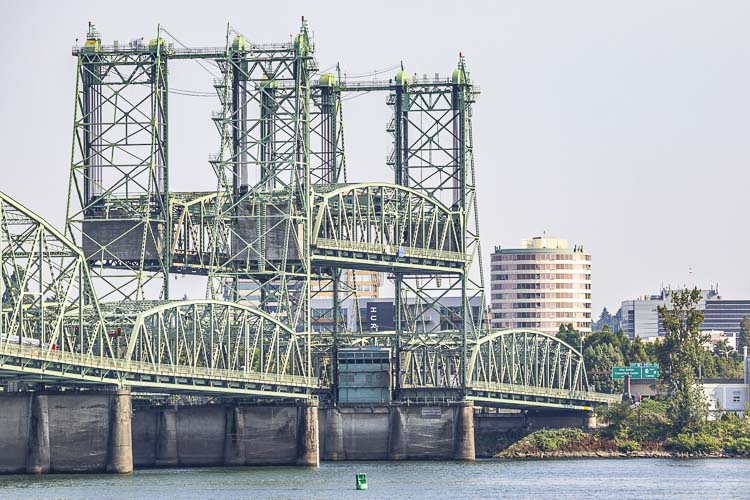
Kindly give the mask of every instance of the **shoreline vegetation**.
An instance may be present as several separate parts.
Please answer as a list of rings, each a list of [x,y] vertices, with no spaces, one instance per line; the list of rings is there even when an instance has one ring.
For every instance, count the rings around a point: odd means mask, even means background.
[[[603,458],[750,458],[750,450],[738,451],[732,448],[694,447],[689,451],[685,447],[673,444],[670,440],[642,442],[643,443],[628,442],[624,443],[615,439],[601,435],[600,431],[586,432],[576,428],[564,428],[560,429],[547,429],[539,430],[527,435],[504,449],[491,455],[492,458],[505,459],[530,459],[534,460],[547,459]]]
[[[651,399],[632,406],[626,403],[607,408],[600,409],[600,415],[608,426],[587,432],[577,428],[543,429],[530,432],[519,429],[509,431],[497,439],[483,440],[479,444],[480,453],[499,458],[641,457],[659,458],[720,457],[750,458],[750,419],[740,417],[733,413],[728,413],[715,420],[702,420],[687,430],[676,428],[669,416],[669,407],[665,401]]]
[[[581,345],[587,366],[593,366],[599,377],[595,382],[600,390],[615,393],[623,389],[609,374],[612,367],[621,365],[624,360],[642,362],[644,357],[657,362],[661,369],[656,397],[631,404],[625,402],[596,410],[607,426],[587,433],[577,428],[544,429],[529,433],[519,428],[503,436],[482,440],[478,448],[482,454],[503,458],[647,457],[652,458],[727,457],[750,458],[750,408],[746,403],[743,417],[728,411],[715,420],[709,420],[708,403],[701,387],[701,368],[718,360],[727,373],[742,371],[744,356],[740,358],[738,352],[730,353],[727,345],[715,347],[713,355],[703,348],[709,337],[700,330],[704,312],[698,307],[702,297],[700,289],[686,289],[671,292],[671,307],[659,306],[658,313],[665,331],[663,340],[648,347],[639,342],[627,340],[622,331],[614,336],[606,326],[598,333],[591,334],[585,340],[571,325],[560,329],[558,336],[572,345]],[[738,347],[745,345],[750,331],[750,319],[744,318]]]

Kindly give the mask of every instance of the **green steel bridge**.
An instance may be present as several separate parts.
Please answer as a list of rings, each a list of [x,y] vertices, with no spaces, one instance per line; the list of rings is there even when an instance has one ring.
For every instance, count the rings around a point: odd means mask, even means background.
[[[482,406],[587,410],[619,398],[590,391],[581,352],[552,336],[529,330],[490,331],[486,316],[471,121],[478,88],[472,84],[463,56],[450,78],[409,76],[403,68],[387,81],[349,81],[339,73],[319,73],[305,20],[298,34],[290,43],[256,44],[229,28],[224,48],[175,47],[161,28],[148,44],[104,45],[92,25],[84,44],[73,48],[78,73],[66,226],[60,231],[18,202],[0,192],[0,264],[2,272],[0,311],[0,378],[26,383],[82,387],[129,387],[134,391],[276,399],[336,398],[335,352],[347,346],[386,346],[392,351],[395,400],[472,400]],[[209,159],[212,181],[203,192],[177,192],[169,190],[168,95],[188,91],[169,88],[167,65],[184,60],[207,64],[217,72],[213,84],[219,109],[212,117],[219,133],[219,151]],[[348,181],[344,148],[342,94],[384,92],[393,117],[386,127],[394,145],[383,163],[393,172],[393,183]],[[389,332],[349,331],[342,317],[341,303],[359,300],[356,284],[342,278],[345,270],[363,270],[387,274],[395,289],[396,330]],[[171,300],[168,277],[183,274],[203,277],[207,286],[204,300]],[[330,295],[330,327],[316,332],[310,303],[324,291]],[[459,307],[434,330],[426,330],[420,314],[442,314],[440,300],[460,296]],[[248,306],[239,292],[242,283],[253,284],[255,304]],[[479,301],[479,314],[470,306]]]

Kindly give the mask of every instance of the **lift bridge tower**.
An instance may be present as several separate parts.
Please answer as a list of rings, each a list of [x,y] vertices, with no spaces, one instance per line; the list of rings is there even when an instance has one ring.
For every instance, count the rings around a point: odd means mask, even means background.
[[[160,37],[147,44],[138,39],[125,46],[104,46],[94,26],[90,23],[83,47],[74,47],[73,53],[77,58],[77,75],[72,159],[69,186],[66,231],[82,248],[97,280],[102,300],[168,298],[171,222],[169,207],[167,94],[168,90],[166,45]]]
[[[313,42],[305,21],[291,42],[259,44],[228,33],[223,48],[176,48],[161,37],[161,29],[149,43],[137,40],[125,46],[105,46],[92,25],[83,46],[73,48],[78,64],[73,147],[66,231],[81,248],[102,302],[117,302],[120,309],[138,309],[145,300],[168,301],[170,273],[206,276],[208,299],[238,300],[240,283],[253,288],[259,310],[281,321],[297,334],[294,365],[306,373],[318,373],[323,384],[335,383],[335,353],[340,346],[386,345],[393,349],[396,397],[410,398],[414,391],[439,391],[460,397],[467,386],[467,350],[486,330],[472,135],[472,106],[479,90],[472,84],[463,56],[449,78],[410,75],[402,69],[389,80],[349,82],[338,73],[317,74]],[[174,60],[213,61],[221,72],[214,84],[220,109],[212,115],[220,136],[219,149],[210,162],[215,177],[204,192],[173,192],[169,188],[167,65]],[[393,183],[353,182],[347,177],[344,144],[342,94],[381,91],[394,116],[387,127],[394,143],[383,167],[392,169]],[[395,288],[395,332],[370,332],[363,320],[348,328],[340,304],[357,298],[356,283],[342,277],[353,270],[386,273]],[[332,290],[331,328],[313,333],[311,299],[320,289]],[[425,317],[440,318],[428,327]],[[446,307],[445,297],[452,297],[454,306]]]

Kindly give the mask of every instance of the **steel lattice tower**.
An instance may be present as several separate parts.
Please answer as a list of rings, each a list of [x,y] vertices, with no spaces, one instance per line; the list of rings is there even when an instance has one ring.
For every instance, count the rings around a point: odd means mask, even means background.
[[[460,376],[460,386],[465,386],[467,359],[467,340],[477,340],[487,326],[484,316],[485,304],[473,159],[473,146],[471,132],[471,107],[478,91],[471,83],[462,55],[450,80],[410,77],[403,69],[396,74],[394,86],[388,100],[393,110],[393,119],[387,129],[393,133],[393,150],[387,161],[394,169],[396,183],[423,192],[445,204],[459,221],[461,232],[458,251],[467,257],[464,265],[457,274],[434,273],[393,273],[393,280],[396,290],[396,343],[400,352],[404,350],[402,336],[448,332],[456,332],[460,341],[460,355],[451,357],[460,359],[461,366],[451,367],[455,373],[443,373],[445,387],[455,385],[451,377]],[[440,320],[434,331],[426,331],[419,320],[427,314],[435,314]],[[440,300],[449,296],[461,296],[460,307],[447,311]],[[397,363],[423,361],[420,356],[398,356]],[[474,313],[471,302],[479,299],[479,315]]]
[[[164,41],[159,36],[146,45],[141,41],[131,42],[128,47],[103,46],[96,30],[90,24],[85,46],[72,49],[78,61],[72,158],[66,224],[66,233],[80,245],[101,288],[100,296],[105,299],[122,299],[169,298],[168,275],[170,268],[170,238],[172,230],[168,196],[169,189],[167,135],[167,60]]]

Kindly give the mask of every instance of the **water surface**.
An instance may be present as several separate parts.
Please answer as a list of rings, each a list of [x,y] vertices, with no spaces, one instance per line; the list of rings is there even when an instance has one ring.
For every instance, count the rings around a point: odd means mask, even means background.
[[[325,462],[317,469],[281,467],[253,468],[192,468],[139,470],[127,477],[103,474],[28,476],[0,476],[0,498],[40,498],[128,499],[137,498],[159,499],[312,498],[341,500],[351,498],[385,499],[420,498],[611,498],[619,500],[633,498],[678,498],[683,499],[750,498],[750,460],[731,459],[683,460],[653,459],[579,459],[573,460],[516,461],[482,460],[475,463],[441,462]],[[355,472],[367,472],[369,491],[356,491],[354,487]]]

